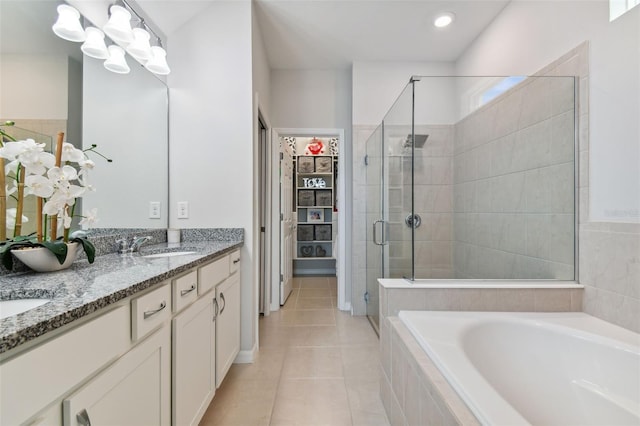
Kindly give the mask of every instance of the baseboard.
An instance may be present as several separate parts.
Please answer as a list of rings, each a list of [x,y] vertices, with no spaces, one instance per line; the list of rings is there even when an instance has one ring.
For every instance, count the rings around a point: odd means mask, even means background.
[[[348,311],[353,315],[351,303],[349,302],[345,302],[339,309],[343,311]]]
[[[257,352],[258,351],[258,347],[257,342],[256,343],[252,349],[248,350],[240,350],[234,361],[235,364],[240,364],[253,363]]]

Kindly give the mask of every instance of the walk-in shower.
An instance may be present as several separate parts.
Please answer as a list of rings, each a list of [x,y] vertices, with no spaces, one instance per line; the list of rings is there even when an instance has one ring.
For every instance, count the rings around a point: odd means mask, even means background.
[[[412,281],[433,279],[524,280],[530,279],[573,280],[575,276],[575,218],[576,85],[574,77],[545,77],[524,78],[502,77],[413,77],[366,143],[367,301],[367,314],[377,325],[378,307],[378,278],[405,278]]]

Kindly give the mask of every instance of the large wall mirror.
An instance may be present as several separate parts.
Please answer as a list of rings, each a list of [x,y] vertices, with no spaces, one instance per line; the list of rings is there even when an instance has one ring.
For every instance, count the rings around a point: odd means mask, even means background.
[[[168,224],[168,89],[163,82],[131,58],[126,57],[132,72],[128,74],[115,74],[103,68],[103,61],[83,56],[79,44],[60,39],[50,30],[57,17],[56,7],[60,2],[48,1],[0,0],[0,121],[13,120],[16,126],[4,129],[18,138],[30,137],[42,142],[52,143],[58,131],[65,131],[67,141],[85,149],[96,143],[99,152],[112,159],[110,163],[96,155],[90,155],[97,165],[91,174],[91,183],[97,190],[83,197],[81,209],[97,208],[99,220],[93,227],[100,228],[166,228]],[[150,202],[160,202],[160,218],[150,218]],[[27,207],[26,215],[34,214],[35,207]]]

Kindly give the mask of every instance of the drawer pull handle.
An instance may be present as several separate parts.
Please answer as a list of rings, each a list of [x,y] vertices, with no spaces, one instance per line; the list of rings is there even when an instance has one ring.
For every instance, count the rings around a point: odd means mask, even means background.
[[[223,305],[220,311],[220,316],[223,313],[226,306],[226,301],[223,293],[221,291],[220,297],[223,303]]]
[[[236,264],[240,262],[240,261],[239,257],[237,260],[236,258],[233,262],[233,264]]]
[[[188,294],[196,289],[196,285],[194,284],[192,284],[190,288],[185,290],[181,290],[181,296],[184,296]]]
[[[165,309],[167,305],[165,300],[159,305],[161,306],[157,309],[149,311],[145,311],[143,316],[145,320],[146,319],[158,313],[164,309]]]
[[[76,419],[78,423],[82,426],[91,426],[91,422],[88,413],[86,410],[87,409],[83,409],[76,414]]]
[[[212,321],[212,322],[216,322],[215,321],[218,315],[219,311],[219,307],[217,299],[214,296],[213,300],[214,308],[214,315]]]

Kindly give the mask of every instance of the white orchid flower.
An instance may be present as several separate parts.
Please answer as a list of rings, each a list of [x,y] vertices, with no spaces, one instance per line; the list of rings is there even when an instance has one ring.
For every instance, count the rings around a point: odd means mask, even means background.
[[[44,198],[48,198],[53,194],[54,190],[53,184],[50,180],[45,177],[41,175],[30,175],[25,178],[25,185],[28,191],[28,194],[32,194]]]
[[[79,166],[81,167],[82,171],[89,170],[93,170],[95,166],[95,164],[92,160],[84,158],[83,160],[78,161]]]
[[[90,227],[95,223],[99,221],[97,217],[97,208],[93,208],[86,212],[85,213],[83,217],[83,219],[78,223],[84,227]]]
[[[42,175],[46,173],[48,169],[49,169],[55,165],[55,155],[45,152],[41,152],[31,157],[33,161],[27,162],[22,162],[25,167],[27,175]]]
[[[53,167],[47,172],[47,176],[53,181],[56,186],[64,187],[69,186],[71,181],[76,180],[78,177],[77,171],[73,166],[66,165],[62,167]]]
[[[67,204],[67,197],[59,192],[55,192],[46,202],[43,207],[43,213],[44,213],[50,216],[60,216],[61,211],[64,209]]]
[[[15,208],[10,208],[6,210],[6,228],[9,229],[13,230],[15,228],[17,209]],[[22,223],[24,223],[28,222],[28,217],[27,217],[23,215],[22,218]]]
[[[23,145],[23,151],[17,155],[17,160],[24,164],[32,163],[37,162],[37,159],[40,153],[43,153],[45,145],[44,143],[36,143],[33,139],[28,139],[24,141],[21,141]]]
[[[63,162],[74,162],[78,163],[85,159],[85,155],[83,151],[75,147],[69,143],[64,143],[62,147],[62,151],[61,158]]]
[[[5,175],[9,176],[13,171],[13,174],[17,174],[18,169],[20,165],[20,164],[18,160],[13,160],[11,161],[5,165]]]
[[[0,157],[13,161],[21,154],[26,151],[27,147],[25,146],[24,141],[12,141],[3,143],[5,144],[0,149]]]
[[[68,208],[64,208],[62,211],[62,219],[64,229],[67,229],[71,227],[72,219],[72,218],[68,213]]]

